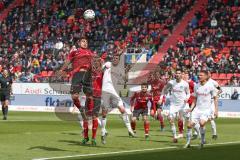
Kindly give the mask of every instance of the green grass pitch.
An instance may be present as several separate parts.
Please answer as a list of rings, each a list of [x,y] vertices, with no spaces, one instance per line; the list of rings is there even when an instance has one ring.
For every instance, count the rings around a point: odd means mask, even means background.
[[[172,142],[170,129],[168,123],[165,132],[159,132],[159,122],[151,120],[150,129],[150,139],[146,141],[144,138],[143,123],[141,120],[137,124],[137,138],[129,138],[127,132],[127,131],[118,115],[112,115],[108,117],[107,127],[109,134],[107,138],[107,144],[102,145],[100,141],[99,130],[97,140],[98,143],[96,147],[90,145],[82,146],[80,142],[81,142],[80,130],[78,122],[74,121],[63,121],[56,117],[55,113],[18,112],[9,112],[9,119],[5,121],[0,120],[0,160],[26,160],[43,158],[60,157],[53,159],[75,160],[80,159],[115,160],[153,160],[157,159],[172,160],[199,160],[204,159],[230,160],[240,160],[240,119],[222,119],[220,118],[216,120],[219,138],[215,141],[211,139],[211,129],[209,125],[207,127],[207,134],[206,136],[208,145],[200,151],[196,146],[189,149],[184,149],[182,148],[185,143],[185,139],[180,139],[178,144],[173,144]],[[200,140],[195,140],[192,144],[198,144]],[[88,154],[97,154],[90,156],[85,156]]]

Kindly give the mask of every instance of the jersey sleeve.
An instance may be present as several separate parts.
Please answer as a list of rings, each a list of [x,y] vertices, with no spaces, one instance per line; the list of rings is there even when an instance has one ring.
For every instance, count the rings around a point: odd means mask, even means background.
[[[72,61],[74,56],[76,52],[77,51],[73,51],[69,53],[67,59],[70,61]]]

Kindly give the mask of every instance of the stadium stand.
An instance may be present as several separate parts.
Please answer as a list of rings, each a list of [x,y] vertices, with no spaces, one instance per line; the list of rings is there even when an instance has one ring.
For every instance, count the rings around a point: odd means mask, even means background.
[[[220,84],[224,85],[231,84],[230,80],[233,76],[234,79],[239,79],[240,67],[240,49],[239,45],[240,41],[240,9],[239,4],[234,4],[233,1],[213,1],[208,2],[206,9],[202,9],[195,13],[195,17],[189,22],[188,26],[179,39],[177,45],[169,48],[164,58],[165,65],[169,66],[169,69],[184,68],[189,69],[193,73],[197,73],[201,69],[207,69],[213,72],[213,78],[218,80]]]

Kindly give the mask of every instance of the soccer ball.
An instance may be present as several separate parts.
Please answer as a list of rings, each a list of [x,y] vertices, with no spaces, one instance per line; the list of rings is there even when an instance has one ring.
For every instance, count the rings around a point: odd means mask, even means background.
[[[93,10],[89,9],[85,11],[83,15],[85,20],[90,21],[92,21],[95,17],[95,12]]]

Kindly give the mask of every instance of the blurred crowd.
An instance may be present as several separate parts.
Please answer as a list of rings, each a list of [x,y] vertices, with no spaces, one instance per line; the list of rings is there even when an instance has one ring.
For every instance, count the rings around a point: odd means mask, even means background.
[[[0,23],[0,64],[2,68],[8,68],[14,75],[15,82],[47,82],[53,72],[61,67],[65,60],[71,49],[78,48],[77,42],[80,37],[89,37],[89,48],[99,55],[111,57],[114,46],[121,50],[129,48],[144,48],[153,50],[153,53],[157,52],[159,47],[164,40],[172,31],[174,26],[191,7],[195,0],[178,0],[174,1],[164,0],[137,0],[133,1],[127,0],[103,0],[99,1],[89,0],[24,0],[22,4],[10,11],[6,19]],[[189,70],[192,75],[193,79],[197,79],[196,73],[201,69],[208,69],[213,72],[236,73],[240,71],[240,46],[230,47],[226,45],[227,41],[240,41],[240,10],[232,8],[239,7],[238,1],[216,0],[211,0],[206,7],[206,9],[202,8],[197,12],[185,31],[179,39],[176,46],[171,46],[168,51],[161,66],[166,71],[172,71],[177,68],[185,68]],[[85,21],[82,16],[84,11],[90,8],[95,11],[96,17],[94,21],[90,22]],[[11,0],[1,0],[0,5],[8,6]],[[130,69],[132,65],[126,65],[126,72]]]
[[[180,20],[183,15],[192,5],[194,0],[180,0],[176,1],[160,0],[138,0],[134,1],[122,0],[107,0],[97,1],[91,0],[87,1],[81,0],[25,0],[22,5],[13,9],[4,21],[0,22],[0,64],[4,67],[10,68],[11,72],[15,73],[15,80],[18,81],[28,82],[35,81],[33,78],[36,74],[38,78],[43,71],[53,71],[59,68],[63,63],[70,50],[74,47],[78,47],[76,41],[83,36],[87,36],[90,41],[90,48],[100,55],[111,54],[109,44],[118,46],[119,48],[136,47],[143,46],[146,48],[153,48],[156,52],[159,46],[164,39],[172,30],[174,25]],[[84,10],[92,8],[96,14],[96,19],[92,22],[86,22],[82,17]]]
[[[240,73],[240,2],[236,1],[220,0],[209,0],[208,5],[201,8],[195,13],[195,17],[190,21],[188,26],[184,32],[180,38],[179,36],[178,42],[176,46],[171,46],[168,50],[166,55],[164,58],[164,65],[167,66],[168,70],[174,70],[178,68],[188,69],[193,76],[193,80],[197,80],[196,74],[202,69],[206,69],[212,72],[217,73]],[[233,76],[227,84],[232,83],[232,79],[236,78],[239,82],[239,78],[233,74]],[[228,43],[230,41],[234,42],[236,45],[229,46]]]

